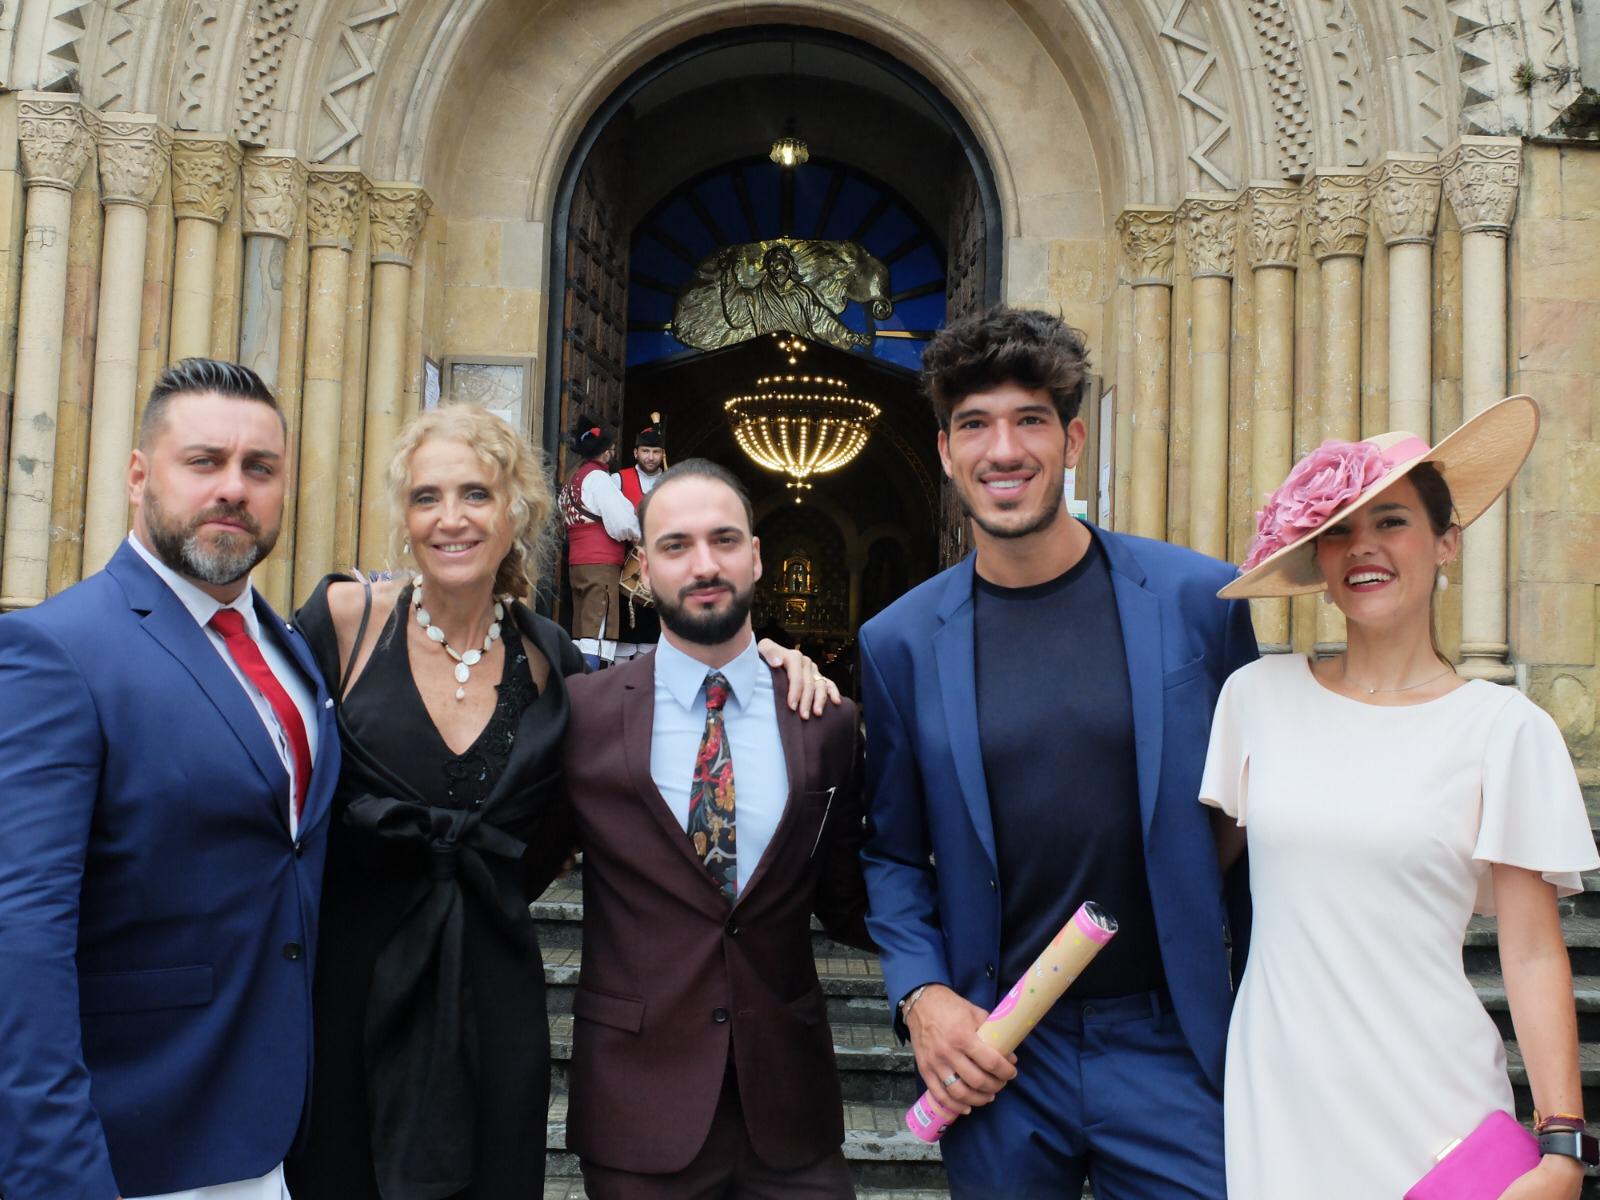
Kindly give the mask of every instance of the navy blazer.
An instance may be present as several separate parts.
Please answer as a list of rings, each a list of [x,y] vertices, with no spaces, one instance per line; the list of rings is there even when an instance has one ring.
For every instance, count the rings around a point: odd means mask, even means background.
[[[1000,955],[1001,888],[979,736],[974,659],[974,556],[913,589],[863,627],[860,634],[867,761],[869,838],[863,855],[870,898],[869,930],[881,949],[888,996],[893,1003],[922,983],[941,982],[987,1010],[1014,981],[995,978]],[[1108,559],[1128,665],[1145,857],[1163,964],[1180,1026],[1209,1079],[1220,1088],[1232,989],[1222,877],[1207,813],[1197,799],[1215,700],[1226,676],[1258,655],[1247,603],[1218,601],[1214,593],[1236,575],[1232,567],[1188,549],[1089,527]],[[1018,681],[1048,704],[1050,679]],[[1235,950],[1242,955],[1247,915],[1235,913]]]
[[[8,978],[0,987],[0,1192],[9,1200],[99,1200],[169,1192],[264,1175],[285,1158],[303,1119],[311,1070],[311,974],[328,811],[339,764],[339,742],[326,692],[302,638],[257,596],[260,625],[297,664],[316,697],[319,747],[297,841],[289,836],[287,773],[250,698],[177,596],[125,541],[104,571],[36,607],[0,616],[0,962]]]

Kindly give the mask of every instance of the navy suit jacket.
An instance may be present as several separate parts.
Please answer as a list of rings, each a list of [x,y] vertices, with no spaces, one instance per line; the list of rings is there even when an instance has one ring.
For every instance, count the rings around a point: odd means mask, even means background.
[[[317,698],[318,750],[297,841],[288,832],[288,775],[247,692],[171,589],[125,542],[104,571],[34,608],[0,616],[0,961],[7,978],[0,986],[0,1192],[9,1200],[100,1200],[163,1193],[264,1175],[287,1156],[305,1112],[311,1064],[311,972],[329,804],[339,765],[338,739],[325,689],[301,638],[257,596],[261,628],[297,663]]]
[[[1002,888],[979,737],[974,658],[974,556],[969,557],[912,590],[864,626],[860,634],[867,749],[869,838],[863,855],[870,899],[869,930],[879,946],[891,1003],[925,982],[943,983],[987,1010],[1014,981],[999,979]],[[1224,889],[1208,815],[1197,799],[1215,701],[1225,677],[1258,654],[1246,602],[1220,602],[1214,593],[1236,575],[1232,567],[1189,550],[1090,527],[1108,559],[1127,657],[1145,857],[1163,963],[1179,1023],[1205,1074],[1220,1089],[1233,980],[1227,947]],[[1242,957],[1249,901],[1242,887],[1234,921],[1234,949]],[[1017,681],[1048,705],[1050,679]]]

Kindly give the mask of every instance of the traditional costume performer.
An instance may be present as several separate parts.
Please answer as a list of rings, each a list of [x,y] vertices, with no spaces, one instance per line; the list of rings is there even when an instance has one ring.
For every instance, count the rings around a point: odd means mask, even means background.
[[[608,469],[614,439],[596,422],[584,416],[568,442],[583,461],[558,493],[558,502],[567,531],[569,577],[573,607],[570,633],[591,670],[616,659],[621,622],[619,579],[627,551],[626,543],[640,536],[636,514]]]

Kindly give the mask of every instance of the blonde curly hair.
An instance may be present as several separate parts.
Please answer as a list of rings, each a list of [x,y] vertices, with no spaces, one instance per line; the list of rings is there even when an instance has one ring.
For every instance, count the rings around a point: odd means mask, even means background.
[[[554,499],[543,455],[510,423],[473,403],[448,404],[416,416],[401,430],[388,471],[388,496],[391,516],[390,561],[417,570],[406,533],[406,516],[411,485],[411,462],[416,449],[429,439],[452,439],[471,448],[489,471],[491,482],[511,530],[511,544],[495,575],[494,592],[525,600],[532,596],[548,569],[554,545],[553,523]]]

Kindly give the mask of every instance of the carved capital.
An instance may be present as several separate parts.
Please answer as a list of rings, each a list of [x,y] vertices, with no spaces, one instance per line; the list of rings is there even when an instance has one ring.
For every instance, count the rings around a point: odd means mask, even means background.
[[[92,135],[86,124],[80,99],[74,96],[49,93],[23,92],[18,97],[18,133],[26,187],[47,187],[72,191],[89,160],[93,145]]]
[[[373,184],[369,191],[371,258],[374,263],[389,262],[410,266],[427,213],[431,207],[431,200],[419,185],[400,183]]]
[[[1364,254],[1369,221],[1369,196],[1365,173],[1358,171],[1332,171],[1317,174],[1311,182],[1311,238],[1313,255],[1319,262],[1338,256],[1360,256]]]
[[[112,116],[97,117],[90,119],[96,142],[103,203],[131,205],[146,209],[153,200],[167,165],[172,141],[171,135],[153,115],[119,113]]]
[[[1146,284],[1171,285],[1177,213],[1172,208],[1160,206],[1141,206],[1127,208],[1118,216],[1116,226],[1135,286]]]
[[[1431,244],[1437,220],[1442,180],[1442,166],[1432,157],[1389,154],[1372,176],[1372,200],[1380,233],[1388,246],[1406,243]]]
[[[1296,268],[1298,264],[1301,229],[1302,196],[1299,188],[1280,185],[1254,185],[1247,190],[1248,220],[1246,235],[1247,254],[1252,268],[1273,267]]]
[[[1521,148],[1519,139],[1482,136],[1464,136],[1442,159],[1445,193],[1464,233],[1485,232],[1506,236],[1514,213],[1520,179]]]
[[[319,166],[312,169],[309,176],[307,199],[308,234],[311,247],[331,247],[347,251],[351,250],[366,193],[366,182],[359,168],[346,166],[336,167]]]
[[[1238,196],[1191,195],[1186,197],[1178,209],[1178,219],[1183,228],[1191,278],[1216,277],[1232,278],[1235,272]]]
[[[180,219],[198,219],[221,225],[233,203],[242,154],[236,142],[209,134],[192,134],[181,132],[175,135],[172,150],[172,189],[175,215]]]
[[[305,195],[307,172],[305,165],[290,151],[268,150],[245,154],[242,171],[243,203],[242,233],[246,236],[259,235],[288,240],[295,231],[299,209]]]

